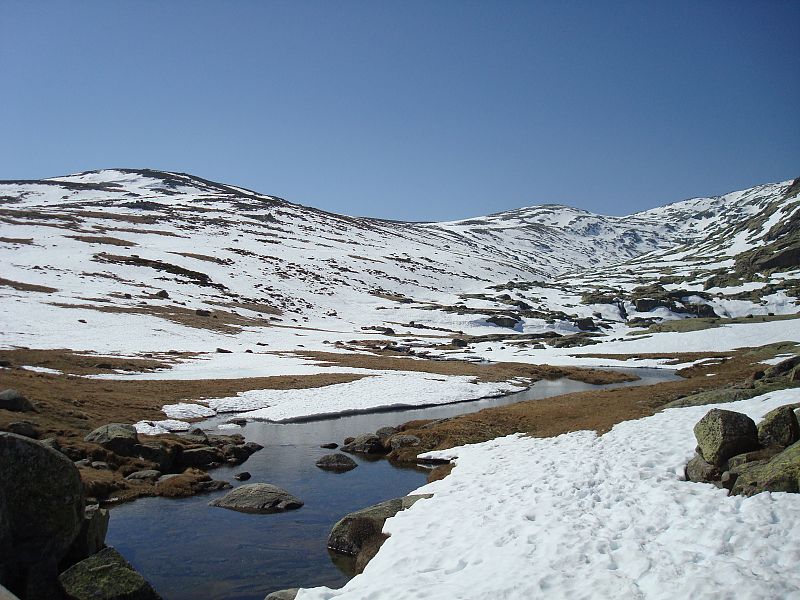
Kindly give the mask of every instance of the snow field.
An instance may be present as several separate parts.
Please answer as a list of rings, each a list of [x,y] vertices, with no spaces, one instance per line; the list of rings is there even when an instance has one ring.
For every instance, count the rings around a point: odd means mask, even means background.
[[[675,598],[800,598],[800,494],[764,493],[748,498],[730,497],[712,485],[683,481],[683,468],[694,452],[693,426],[712,406],[669,409],[648,418],[621,423],[602,437],[586,430],[543,439],[515,435],[426,455],[455,459],[457,466],[448,477],[413,491],[435,495],[386,521],[384,531],[392,535],[364,571],[339,590],[317,588],[300,591],[297,600],[469,599],[594,598],[670,599]],[[757,420],[777,406],[800,401],[800,390],[785,390],[718,407],[744,412]]]

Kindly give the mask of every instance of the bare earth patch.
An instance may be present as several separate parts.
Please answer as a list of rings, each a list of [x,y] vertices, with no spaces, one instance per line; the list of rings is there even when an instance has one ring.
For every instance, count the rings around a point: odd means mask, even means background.
[[[34,284],[24,283],[0,277],[0,286],[10,287],[19,291],[25,291],[49,293],[53,293],[59,291],[55,288]]]
[[[110,245],[124,247],[134,247],[138,245],[136,243],[118,238],[107,236],[74,235],[68,237],[87,243]]]

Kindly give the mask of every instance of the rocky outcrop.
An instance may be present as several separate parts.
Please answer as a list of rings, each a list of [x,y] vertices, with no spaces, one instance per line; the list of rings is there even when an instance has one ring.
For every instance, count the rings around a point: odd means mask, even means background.
[[[57,566],[67,553],[77,536],[84,522],[84,504],[83,489],[77,469],[66,456],[31,439],[9,433],[0,433],[0,515],[0,541],[0,583],[15,593],[30,600],[57,598]]]
[[[338,453],[323,456],[316,462],[316,466],[322,469],[337,472],[345,472],[353,469],[358,466],[354,460],[344,454]]]
[[[495,325],[499,327],[508,328],[514,328],[520,323],[519,319],[513,316],[505,315],[494,315],[486,319],[487,322]]]
[[[61,565],[62,570],[98,552],[105,547],[105,539],[108,529],[110,517],[108,510],[102,508],[97,504],[90,504],[85,507],[83,521],[79,532],[69,549]]]
[[[145,579],[113,548],[107,547],[96,554],[74,565],[59,576],[59,581],[63,589],[64,595],[68,600],[160,600],[160,597]]]
[[[97,428],[86,436],[83,441],[96,443],[105,448],[111,451],[124,456],[129,456],[133,454],[136,447],[139,443],[138,436],[136,430],[132,425],[119,423],[111,423]]]
[[[266,514],[280,512],[297,509],[303,506],[303,502],[285,490],[271,484],[255,483],[240,486],[219,499],[212,501],[208,505],[247,513]]]
[[[798,433],[800,429],[794,405],[777,408],[766,415],[757,427],[746,415],[729,411],[711,410],[695,427],[699,453],[686,465],[685,473],[688,480],[698,482],[708,482],[727,489],[734,495],[753,495],[764,491],[800,493],[800,443]],[[753,429],[757,430],[753,445]],[[705,458],[709,456],[713,457],[710,461]],[[747,447],[745,451],[735,451]]]
[[[16,412],[32,412],[36,410],[35,408],[26,397],[17,391],[12,389],[6,389],[0,393],[0,409]]]
[[[420,499],[432,497],[429,493],[422,495],[412,495],[386,501],[346,515],[335,524],[329,536],[328,547],[331,551],[348,556],[356,557],[367,542],[376,537],[381,535],[385,521],[399,512],[408,508]]]
[[[717,466],[722,466],[730,457],[759,448],[758,435],[755,423],[746,415],[736,412],[718,409],[712,409],[694,426],[694,432],[698,443],[699,453],[707,462]]]

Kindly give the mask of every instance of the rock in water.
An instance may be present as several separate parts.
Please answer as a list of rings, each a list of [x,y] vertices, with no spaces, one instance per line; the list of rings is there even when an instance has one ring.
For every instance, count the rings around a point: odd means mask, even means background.
[[[354,460],[344,454],[338,453],[323,456],[316,462],[316,466],[322,469],[338,472],[345,472],[353,469],[358,466]]]
[[[159,596],[146,580],[113,548],[109,547],[74,565],[58,577],[67,600],[161,600]]]
[[[56,588],[57,565],[65,555],[76,537],[84,521],[84,504],[83,489],[78,470],[66,456],[31,439],[9,433],[0,433],[0,506],[3,510],[0,521],[0,563],[0,583],[29,599],[54,597],[52,590]]]
[[[381,454],[386,452],[381,440],[378,436],[371,434],[365,434],[355,438],[350,442],[340,448],[344,452],[370,454]]]
[[[697,440],[701,455],[707,462],[717,466],[722,466],[728,458],[738,454],[759,449],[758,434],[755,423],[746,415],[728,410],[712,409],[694,426],[694,433]]]
[[[27,399],[27,398],[17,391],[12,389],[7,389],[0,393],[0,409],[3,409],[16,412],[28,412],[35,411],[35,409],[31,403]]]
[[[289,589],[281,590],[273,592],[267,595],[264,600],[295,600],[296,597],[299,591],[299,588],[291,588]]]
[[[766,414],[762,420],[758,425],[758,437],[760,444],[766,447],[773,446],[787,447],[800,439],[800,426],[794,412],[793,408],[789,406],[783,406],[775,409]]]
[[[303,502],[288,492],[274,485],[262,483],[255,483],[240,486],[219,499],[212,501],[209,505],[247,513],[266,514],[301,508]]]
[[[84,519],[80,531],[71,546],[61,566],[62,570],[65,566],[70,566],[96,553],[105,547],[105,539],[110,518],[108,509],[101,509],[97,503],[85,506]]]
[[[111,451],[121,455],[128,456],[133,455],[138,444],[138,436],[134,427],[128,424],[114,423],[110,423],[94,430],[85,437],[83,441],[96,443]]]
[[[328,548],[337,553],[356,557],[359,553],[363,546],[373,538],[382,534],[383,525],[386,519],[411,506],[420,499],[432,497],[429,493],[422,495],[412,495],[386,501],[346,515],[334,525],[328,540]]]

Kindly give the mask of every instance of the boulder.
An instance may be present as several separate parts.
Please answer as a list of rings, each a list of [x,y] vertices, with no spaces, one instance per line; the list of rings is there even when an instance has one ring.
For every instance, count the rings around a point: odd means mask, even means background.
[[[155,442],[137,445],[134,450],[134,455],[144,460],[155,463],[160,471],[164,472],[171,471],[175,465],[182,450],[181,446],[177,444],[168,444],[164,442]]]
[[[191,467],[206,467],[213,464],[219,464],[225,461],[225,457],[223,452],[217,448],[212,446],[200,446],[202,447],[188,449],[182,451],[178,459],[179,468],[183,469]]]
[[[56,587],[57,565],[65,555],[79,532],[84,520],[84,502],[83,489],[78,470],[66,456],[31,439],[9,433],[0,433],[0,515],[0,539],[5,538],[0,547],[0,584],[31,600],[52,597]]]
[[[145,579],[113,548],[108,547],[74,565],[58,577],[67,600],[160,600],[160,597]]]
[[[337,472],[345,472],[353,469],[358,466],[354,460],[344,454],[338,453],[323,456],[315,463],[317,467],[326,470]]]
[[[299,591],[299,588],[291,588],[289,589],[281,590],[273,592],[267,595],[263,600],[295,600],[296,597]]]
[[[382,427],[375,432],[376,436],[383,440],[384,439],[390,437],[398,432],[397,428],[393,427]]]
[[[26,397],[17,391],[12,389],[6,389],[0,393],[0,409],[3,409],[15,412],[31,412],[36,411],[34,407]]]
[[[653,310],[657,307],[661,305],[661,301],[657,299],[651,298],[639,298],[634,300],[634,307],[637,312],[649,312]]]
[[[776,379],[788,375],[798,366],[800,366],[800,355],[796,355],[786,359],[775,365],[768,367],[765,371],[765,378],[770,379]]]
[[[21,421],[19,422],[13,422],[8,425],[8,430],[12,433],[37,440],[40,436],[39,430],[31,423],[27,421]]]
[[[719,480],[721,473],[720,469],[716,466],[707,462],[698,454],[687,463],[685,470],[685,475],[687,480],[695,482],[711,482]]]
[[[422,498],[431,498],[430,493],[422,495],[411,495],[386,501],[346,515],[335,524],[329,536],[328,543],[328,548],[335,553],[356,557],[367,542],[381,535],[385,520],[406,509]]]
[[[162,474],[161,471],[156,470],[152,469],[144,469],[146,470],[141,470],[131,473],[125,477],[126,480],[135,481],[157,481]]]
[[[800,425],[795,415],[793,407],[789,406],[783,406],[775,409],[766,414],[757,427],[759,443],[763,446],[773,446],[787,447],[800,439]]]
[[[110,423],[94,430],[85,437],[83,441],[96,443],[117,454],[125,456],[129,456],[134,455],[139,443],[137,432],[133,426],[129,424],[115,423]]]
[[[373,434],[365,434],[355,438],[350,442],[341,447],[342,452],[370,454],[381,454],[386,452],[381,441],[381,438]]]
[[[451,342],[452,346],[458,348],[463,348],[468,346],[468,344],[467,340],[460,338],[453,338]]]
[[[234,479],[238,481],[246,481],[250,479],[251,478],[251,474],[249,472],[245,471],[234,475]]]
[[[759,449],[758,434],[755,423],[745,414],[719,409],[712,409],[694,426],[694,433],[698,443],[700,455],[709,463],[721,467],[731,457],[746,452]]]
[[[219,499],[213,501],[208,505],[248,513],[267,514],[301,508],[303,502],[285,490],[273,485],[262,483],[241,485]]]
[[[742,465],[759,461],[763,462],[767,461],[780,452],[782,448],[774,446],[771,446],[766,448],[745,453],[740,454],[732,457],[728,460],[728,469],[735,469]]]
[[[574,325],[581,331],[592,331],[598,329],[594,321],[591,317],[585,317],[583,318],[579,318],[574,321]]]
[[[108,510],[100,508],[98,504],[90,504],[85,507],[84,518],[80,531],[70,547],[65,558],[62,562],[62,569],[66,566],[70,566],[98,552],[105,547],[105,538],[107,533],[110,516]]]
[[[509,328],[514,328],[520,322],[518,318],[510,316],[504,315],[495,315],[486,319],[487,322],[496,325],[500,327]]]
[[[777,492],[789,492],[798,493],[800,489],[800,442],[796,442],[769,460],[746,463],[732,470],[738,476],[731,490],[731,494],[750,496],[764,491]]]

